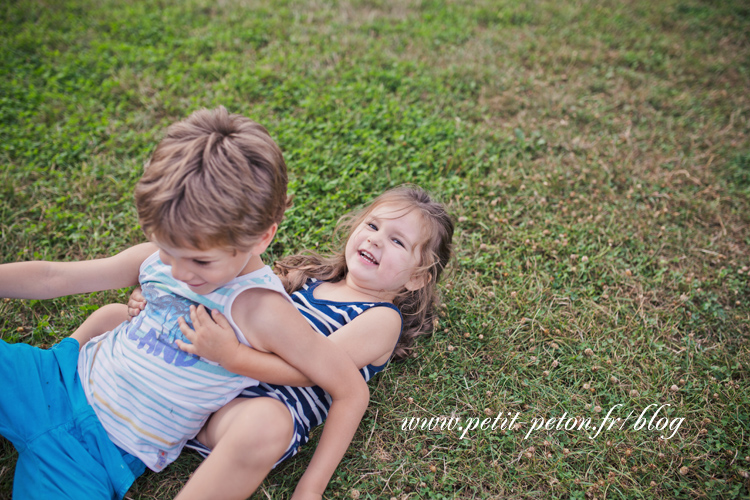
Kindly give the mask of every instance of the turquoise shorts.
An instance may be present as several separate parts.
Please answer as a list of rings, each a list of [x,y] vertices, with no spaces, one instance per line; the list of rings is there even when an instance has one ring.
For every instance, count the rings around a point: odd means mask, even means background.
[[[0,341],[0,433],[14,445],[19,454],[14,477],[13,500],[47,499],[122,499],[134,481],[145,469],[143,462],[113,445],[86,398],[77,373],[79,344],[75,339],[67,338],[46,351],[23,343],[11,344]]]

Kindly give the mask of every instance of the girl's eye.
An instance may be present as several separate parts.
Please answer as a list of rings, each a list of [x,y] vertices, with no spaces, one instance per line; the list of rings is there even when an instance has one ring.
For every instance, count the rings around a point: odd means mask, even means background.
[[[211,263],[207,261],[198,260],[194,260],[194,263],[200,266],[205,266]]]
[[[376,232],[378,228],[377,227],[374,223],[368,223],[367,225],[369,228],[375,230]]]
[[[399,240],[394,238],[393,241],[396,244],[400,246],[405,248],[405,245]]]

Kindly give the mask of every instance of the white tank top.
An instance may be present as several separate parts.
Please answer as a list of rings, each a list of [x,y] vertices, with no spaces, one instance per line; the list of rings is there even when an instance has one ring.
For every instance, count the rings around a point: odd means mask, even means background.
[[[158,472],[177,458],[187,440],[195,436],[210,415],[230,401],[243,389],[258,384],[256,380],[229,372],[214,362],[180,351],[175,342],[176,338],[188,342],[180,330],[177,318],[184,317],[190,326],[189,306],[202,304],[210,310],[217,309],[228,318],[239,341],[249,346],[245,337],[238,329],[231,315],[231,307],[237,296],[247,289],[260,287],[278,292],[290,300],[278,278],[268,266],[237,278],[209,294],[201,295],[194,293],[183,283],[173,278],[170,267],[161,262],[157,251],[142,263],[139,278],[147,304],[138,316],[87,343],[80,352],[78,370],[88,400],[111,439],[117,446],[140,459],[151,469]]]

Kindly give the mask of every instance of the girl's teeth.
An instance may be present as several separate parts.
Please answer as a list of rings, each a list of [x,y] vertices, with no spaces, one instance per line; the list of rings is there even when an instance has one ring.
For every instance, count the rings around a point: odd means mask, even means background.
[[[377,262],[374,258],[373,256],[366,252],[361,252],[360,255],[364,258],[370,262],[374,264],[377,264]]]

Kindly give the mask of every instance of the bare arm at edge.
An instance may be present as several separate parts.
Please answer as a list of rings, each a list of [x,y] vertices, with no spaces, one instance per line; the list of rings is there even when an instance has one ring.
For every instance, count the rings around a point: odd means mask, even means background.
[[[126,249],[112,257],[84,261],[64,262],[39,261],[19,262],[0,265],[0,297],[23,299],[47,299],[76,294],[129,287],[138,284],[139,267],[145,259],[158,248],[149,242]]]

